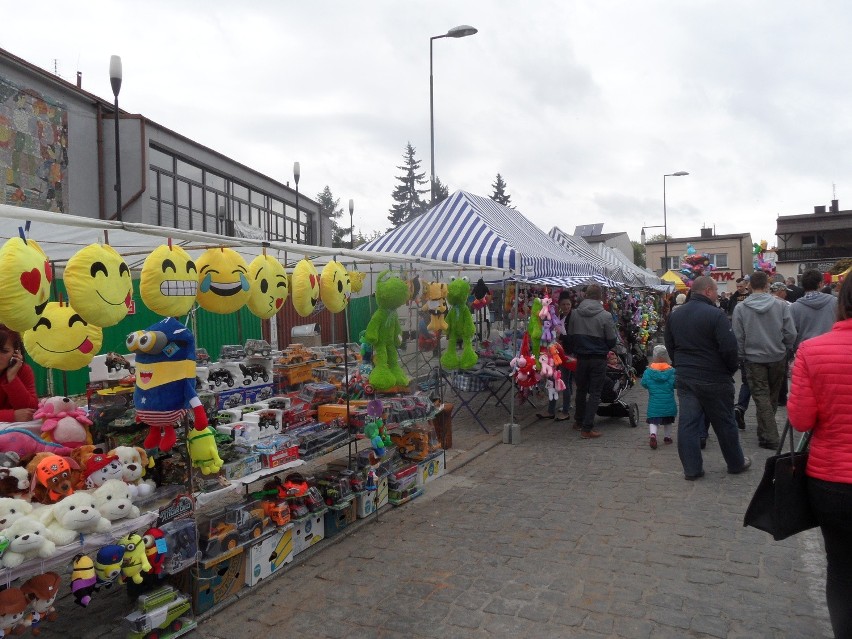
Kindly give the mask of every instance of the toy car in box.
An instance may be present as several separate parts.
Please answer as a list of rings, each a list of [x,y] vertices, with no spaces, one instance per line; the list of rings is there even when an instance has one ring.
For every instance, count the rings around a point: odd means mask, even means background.
[[[257,500],[246,503],[242,503],[229,506],[210,518],[208,525],[200,534],[200,549],[205,557],[213,557],[235,549],[249,541],[260,537],[270,522],[261,502]]]
[[[222,361],[240,361],[245,359],[246,355],[244,348],[240,345],[222,345],[220,349],[219,360]]]
[[[304,346],[300,344],[289,344],[282,353],[277,362],[280,365],[287,366],[299,364],[315,359],[314,354]]]
[[[240,363],[239,368],[243,376],[243,385],[247,386],[254,382],[260,381],[266,383],[270,381],[271,377],[270,373],[263,364],[248,364]]]
[[[250,339],[246,341],[244,349],[246,357],[269,357],[272,351],[272,348],[270,344],[264,340],[260,339]]]
[[[137,601],[137,609],[125,617],[125,621],[130,625],[131,630],[127,635],[128,639],[151,639],[157,637],[168,638],[182,636],[198,626],[193,617],[191,603],[188,597],[169,586],[163,586],[152,592],[140,595]]]
[[[304,386],[299,393],[298,397],[313,408],[315,408],[322,404],[332,403],[336,400],[337,392],[337,388],[332,384],[320,382],[309,383]]]

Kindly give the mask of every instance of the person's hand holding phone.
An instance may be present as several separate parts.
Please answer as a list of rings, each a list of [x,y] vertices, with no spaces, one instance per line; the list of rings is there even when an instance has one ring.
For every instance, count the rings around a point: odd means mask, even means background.
[[[22,353],[18,350],[15,350],[10,359],[6,371],[7,379],[9,382],[13,381],[16,377],[23,364],[24,360]]]

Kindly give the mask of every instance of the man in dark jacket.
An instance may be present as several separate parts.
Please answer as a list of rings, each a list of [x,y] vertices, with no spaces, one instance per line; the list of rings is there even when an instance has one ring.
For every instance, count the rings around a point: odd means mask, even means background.
[[[743,455],[733,409],[734,384],[732,376],[738,366],[738,346],[730,322],[723,311],[715,306],[718,285],[708,276],[700,276],[692,283],[690,300],[676,313],[671,314],[665,328],[665,343],[677,372],[677,388],[680,414],[678,428],[678,451],[687,481],[704,477],[700,440],[704,433],[704,415],[708,417],[717,436],[729,473],[738,474],[751,466],[751,460]]]
[[[607,353],[616,345],[616,331],[613,316],[603,308],[601,287],[595,283],[586,287],[585,298],[570,315],[567,330],[570,348],[577,359],[577,368],[575,372],[576,393],[575,408],[575,430],[580,430],[581,438],[588,439],[600,437],[601,433],[592,429],[606,376],[606,363]]]

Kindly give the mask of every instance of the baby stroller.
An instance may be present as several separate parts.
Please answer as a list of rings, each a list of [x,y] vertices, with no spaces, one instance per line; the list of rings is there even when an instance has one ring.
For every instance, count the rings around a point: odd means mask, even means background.
[[[596,412],[597,416],[618,418],[629,417],[630,427],[637,427],[640,419],[638,403],[628,403],[623,397],[629,389],[635,385],[635,372],[632,366],[632,358],[628,350],[622,344],[617,344],[614,350],[609,352],[607,359],[607,365],[606,378],[601,395],[601,402]]]

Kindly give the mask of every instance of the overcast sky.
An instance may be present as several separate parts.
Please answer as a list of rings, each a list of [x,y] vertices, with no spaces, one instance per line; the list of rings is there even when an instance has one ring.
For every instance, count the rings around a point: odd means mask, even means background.
[[[687,170],[691,175],[667,179],[668,231],[675,237],[698,235],[701,226],[714,226],[718,234],[746,232],[773,245],[776,216],[806,213],[833,199],[833,184],[842,209],[852,208],[852,195],[842,174],[852,166],[852,147],[845,135],[850,128],[852,5],[845,1],[569,0],[372,0],[332,0],[77,2],[0,0],[0,13],[15,20],[0,32],[1,47],[72,82],[80,69],[85,90],[111,100],[108,67],[111,53],[123,57],[122,109],[142,115],[283,182],[291,180],[294,160],[301,163],[300,191],[314,197],[327,184],[343,206],[353,197],[356,229],[384,230],[406,142],[412,142],[429,177],[429,38],[463,23],[477,27],[476,36],[434,41],[435,172],[449,187],[487,196],[499,171],[514,205],[546,232],[555,224],[570,233],[577,224],[604,222],[604,232],[624,231],[638,241],[641,225],[663,224],[663,174]]]

